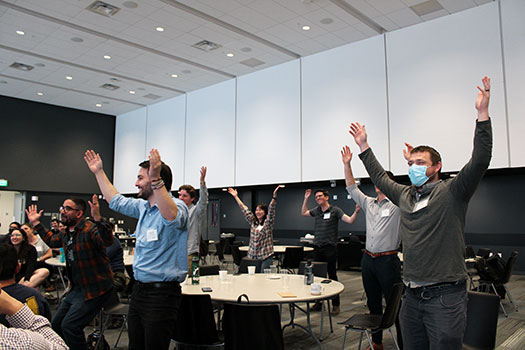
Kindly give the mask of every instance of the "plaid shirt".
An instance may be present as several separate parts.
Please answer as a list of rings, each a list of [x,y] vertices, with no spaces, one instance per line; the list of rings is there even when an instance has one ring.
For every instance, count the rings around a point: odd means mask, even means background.
[[[26,304],[21,309],[11,316],[6,316],[11,325],[11,329],[0,324],[0,350],[26,349],[43,350],[65,350],[69,349],[64,342],[51,328],[49,321],[45,317],[34,315]]]
[[[273,243],[273,230],[275,214],[275,201],[272,201],[269,206],[268,210],[268,214],[261,228],[259,230],[259,225],[256,216],[244,206],[241,209],[246,219],[250,224],[250,239],[249,244],[248,257],[252,259],[265,259],[274,254]]]
[[[86,300],[92,299],[101,295],[110,290],[113,285],[112,279],[113,275],[105,248],[111,245],[113,241],[113,235],[111,225],[104,219],[95,223],[84,218],[75,228],[74,232],[67,232],[65,235],[60,232],[56,233],[47,230],[43,225],[39,224],[35,228],[38,233],[47,245],[52,248],[64,248],[67,258],[67,266],[71,271],[73,284],[82,289]],[[67,244],[71,237],[73,241],[71,252],[67,250]],[[69,257],[73,256],[72,266],[71,267]]]

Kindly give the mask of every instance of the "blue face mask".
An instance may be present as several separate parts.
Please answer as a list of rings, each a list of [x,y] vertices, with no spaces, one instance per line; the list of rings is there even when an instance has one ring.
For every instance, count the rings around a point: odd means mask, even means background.
[[[409,171],[408,174],[411,181],[416,187],[419,187],[426,183],[429,179],[426,175],[427,166],[413,164],[409,167]]]

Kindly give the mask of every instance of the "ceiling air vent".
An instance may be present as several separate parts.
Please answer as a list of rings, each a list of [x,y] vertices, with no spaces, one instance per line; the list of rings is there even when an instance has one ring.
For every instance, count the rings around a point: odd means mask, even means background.
[[[99,87],[102,88],[113,91],[118,89],[120,88],[119,86],[107,83],[104,84]]]
[[[409,7],[419,16],[424,16],[437,11],[443,10],[443,8],[440,3],[436,0],[429,0]]]
[[[207,52],[215,50],[221,47],[221,45],[211,42],[207,40],[203,40],[199,42],[196,42],[198,43],[191,45],[194,47],[202,50]]]
[[[121,9],[117,7],[101,1],[94,1],[93,3],[89,5],[86,9],[92,12],[108,17],[110,17],[116,14],[116,13]]]
[[[250,67],[255,67],[266,63],[262,61],[255,58],[251,58],[240,62],[242,64],[246,65]]]
[[[15,62],[11,64],[10,67],[24,71],[29,71],[33,69],[34,67],[32,66],[17,62]]]
[[[143,97],[155,100],[159,98],[161,98],[161,96],[154,94],[150,93],[148,94],[143,96]]]

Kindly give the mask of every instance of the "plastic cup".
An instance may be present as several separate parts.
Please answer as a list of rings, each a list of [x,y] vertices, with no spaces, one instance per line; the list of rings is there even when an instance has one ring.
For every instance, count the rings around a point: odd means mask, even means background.
[[[247,267],[248,271],[249,276],[250,275],[254,275],[255,273],[256,267],[254,266],[249,266]]]
[[[225,281],[227,278],[227,270],[220,270],[219,273],[219,279],[223,281]]]

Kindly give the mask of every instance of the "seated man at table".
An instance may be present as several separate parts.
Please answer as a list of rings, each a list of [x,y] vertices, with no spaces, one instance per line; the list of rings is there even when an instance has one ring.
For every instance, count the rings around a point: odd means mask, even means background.
[[[51,320],[51,313],[50,306],[46,299],[35,289],[15,282],[15,275],[20,268],[20,264],[17,258],[17,254],[16,250],[12,245],[4,244],[0,244],[0,288],[16,299],[23,303],[26,303],[34,314],[43,316],[49,320]],[[0,322],[6,326],[10,326],[9,325],[4,315],[0,315]]]

